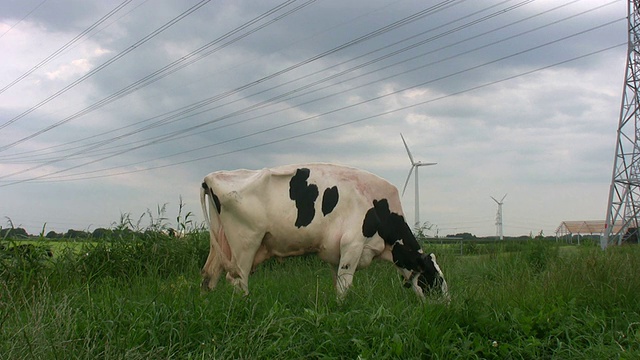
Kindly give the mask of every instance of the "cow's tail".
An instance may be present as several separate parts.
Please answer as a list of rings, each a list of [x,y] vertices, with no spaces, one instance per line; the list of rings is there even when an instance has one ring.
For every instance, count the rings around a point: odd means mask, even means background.
[[[205,180],[202,184],[200,191],[200,200],[204,218],[210,233],[210,244],[213,248],[209,250],[214,251],[216,256],[226,271],[232,271],[232,266],[230,260],[223,251],[221,247],[221,242],[227,243],[226,236],[220,217],[218,205],[214,202],[214,195],[212,190]]]
[[[202,210],[202,211],[207,227],[210,231],[211,233],[211,226],[210,215],[207,209],[207,204],[206,206],[207,199],[206,197],[210,191],[210,189],[206,182],[204,180],[200,189],[200,199]]]

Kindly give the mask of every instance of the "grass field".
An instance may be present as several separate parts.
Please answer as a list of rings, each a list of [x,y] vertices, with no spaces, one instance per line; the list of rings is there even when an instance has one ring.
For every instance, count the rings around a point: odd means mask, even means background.
[[[498,248],[485,255],[462,256],[433,246],[450,287],[452,299],[448,305],[432,299],[422,304],[411,290],[404,289],[392,265],[378,262],[356,274],[353,286],[343,304],[336,302],[329,266],[311,256],[268,262],[251,276],[249,298],[236,294],[224,280],[213,293],[201,293],[199,271],[208,253],[207,235],[193,234],[182,240],[149,235],[72,244],[56,242],[53,258],[19,258],[5,255],[0,260],[0,359],[213,359],[386,359],[640,359],[640,250],[635,245],[603,251],[593,247],[560,248],[553,244],[532,241],[508,252]]]

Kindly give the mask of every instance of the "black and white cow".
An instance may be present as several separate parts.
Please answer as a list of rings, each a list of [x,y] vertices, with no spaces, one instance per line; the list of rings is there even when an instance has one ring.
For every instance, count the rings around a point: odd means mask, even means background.
[[[404,218],[397,188],[382,178],[362,170],[330,164],[309,164],[305,165],[292,165],[254,171],[250,170],[220,171],[205,176],[200,192],[202,208],[210,230],[210,252],[202,271],[202,289],[213,289],[224,270],[228,281],[248,295],[248,277],[253,268],[270,257],[283,257],[315,253],[323,260],[337,267],[336,287],[339,299],[343,299],[357,269],[367,267],[374,258],[392,261],[405,279],[405,286],[413,288],[420,297],[424,297],[425,292],[434,289],[448,297],[447,284],[433,254],[424,254]]]

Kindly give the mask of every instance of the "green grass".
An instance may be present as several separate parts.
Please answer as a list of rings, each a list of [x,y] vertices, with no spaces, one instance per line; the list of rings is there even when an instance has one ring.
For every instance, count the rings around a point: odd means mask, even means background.
[[[345,303],[336,302],[330,268],[315,257],[292,258],[282,263],[270,260],[250,277],[250,297],[240,296],[223,279],[213,292],[201,293],[199,271],[207,255],[207,235],[193,235],[184,240],[153,236],[91,242],[60,249],[52,259],[30,264],[2,257],[0,292],[0,358],[5,359],[167,359],[260,359],[339,358],[386,359],[432,358],[439,359],[640,359],[640,304],[637,299],[640,289],[640,249],[630,246],[603,251],[589,247],[573,247],[569,250],[544,243],[532,243],[517,251],[461,256],[446,252],[437,255],[450,287],[452,298],[448,305],[433,298],[422,304],[411,290],[404,289],[392,265],[379,262],[357,273]]]

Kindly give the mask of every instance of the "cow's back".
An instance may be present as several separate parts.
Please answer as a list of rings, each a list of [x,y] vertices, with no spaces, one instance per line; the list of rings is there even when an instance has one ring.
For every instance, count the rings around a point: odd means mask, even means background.
[[[273,211],[269,213],[269,233],[273,238],[267,238],[266,246],[277,255],[279,250],[283,253],[289,252],[293,254],[316,252],[324,259],[332,263],[337,263],[340,252],[340,243],[343,238],[354,239],[363,238],[363,223],[367,211],[372,208],[374,200],[388,199],[391,207],[400,214],[402,213],[396,188],[385,180],[368,172],[348,167],[326,164],[309,164],[281,167],[272,169],[271,184],[270,188],[277,189],[278,201],[269,207]],[[382,244],[382,239],[376,239]]]
[[[270,170],[269,185],[270,194],[266,197],[271,203],[268,208],[275,211],[269,214],[272,221],[277,222],[281,220],[299,229],[321,227],[335,224],[340,219],[356,217],[361,221],[366,211],[372,207],[373,200],[388,199],[392,211],[402,215],[397,189],[387,181],[375,175],[365,171],[348,167],[330,164],[305,164],[277,167]],[[295,220],[291,221],[291,215],[295,215]],[[283,218],[282,214],[288,214]]]

